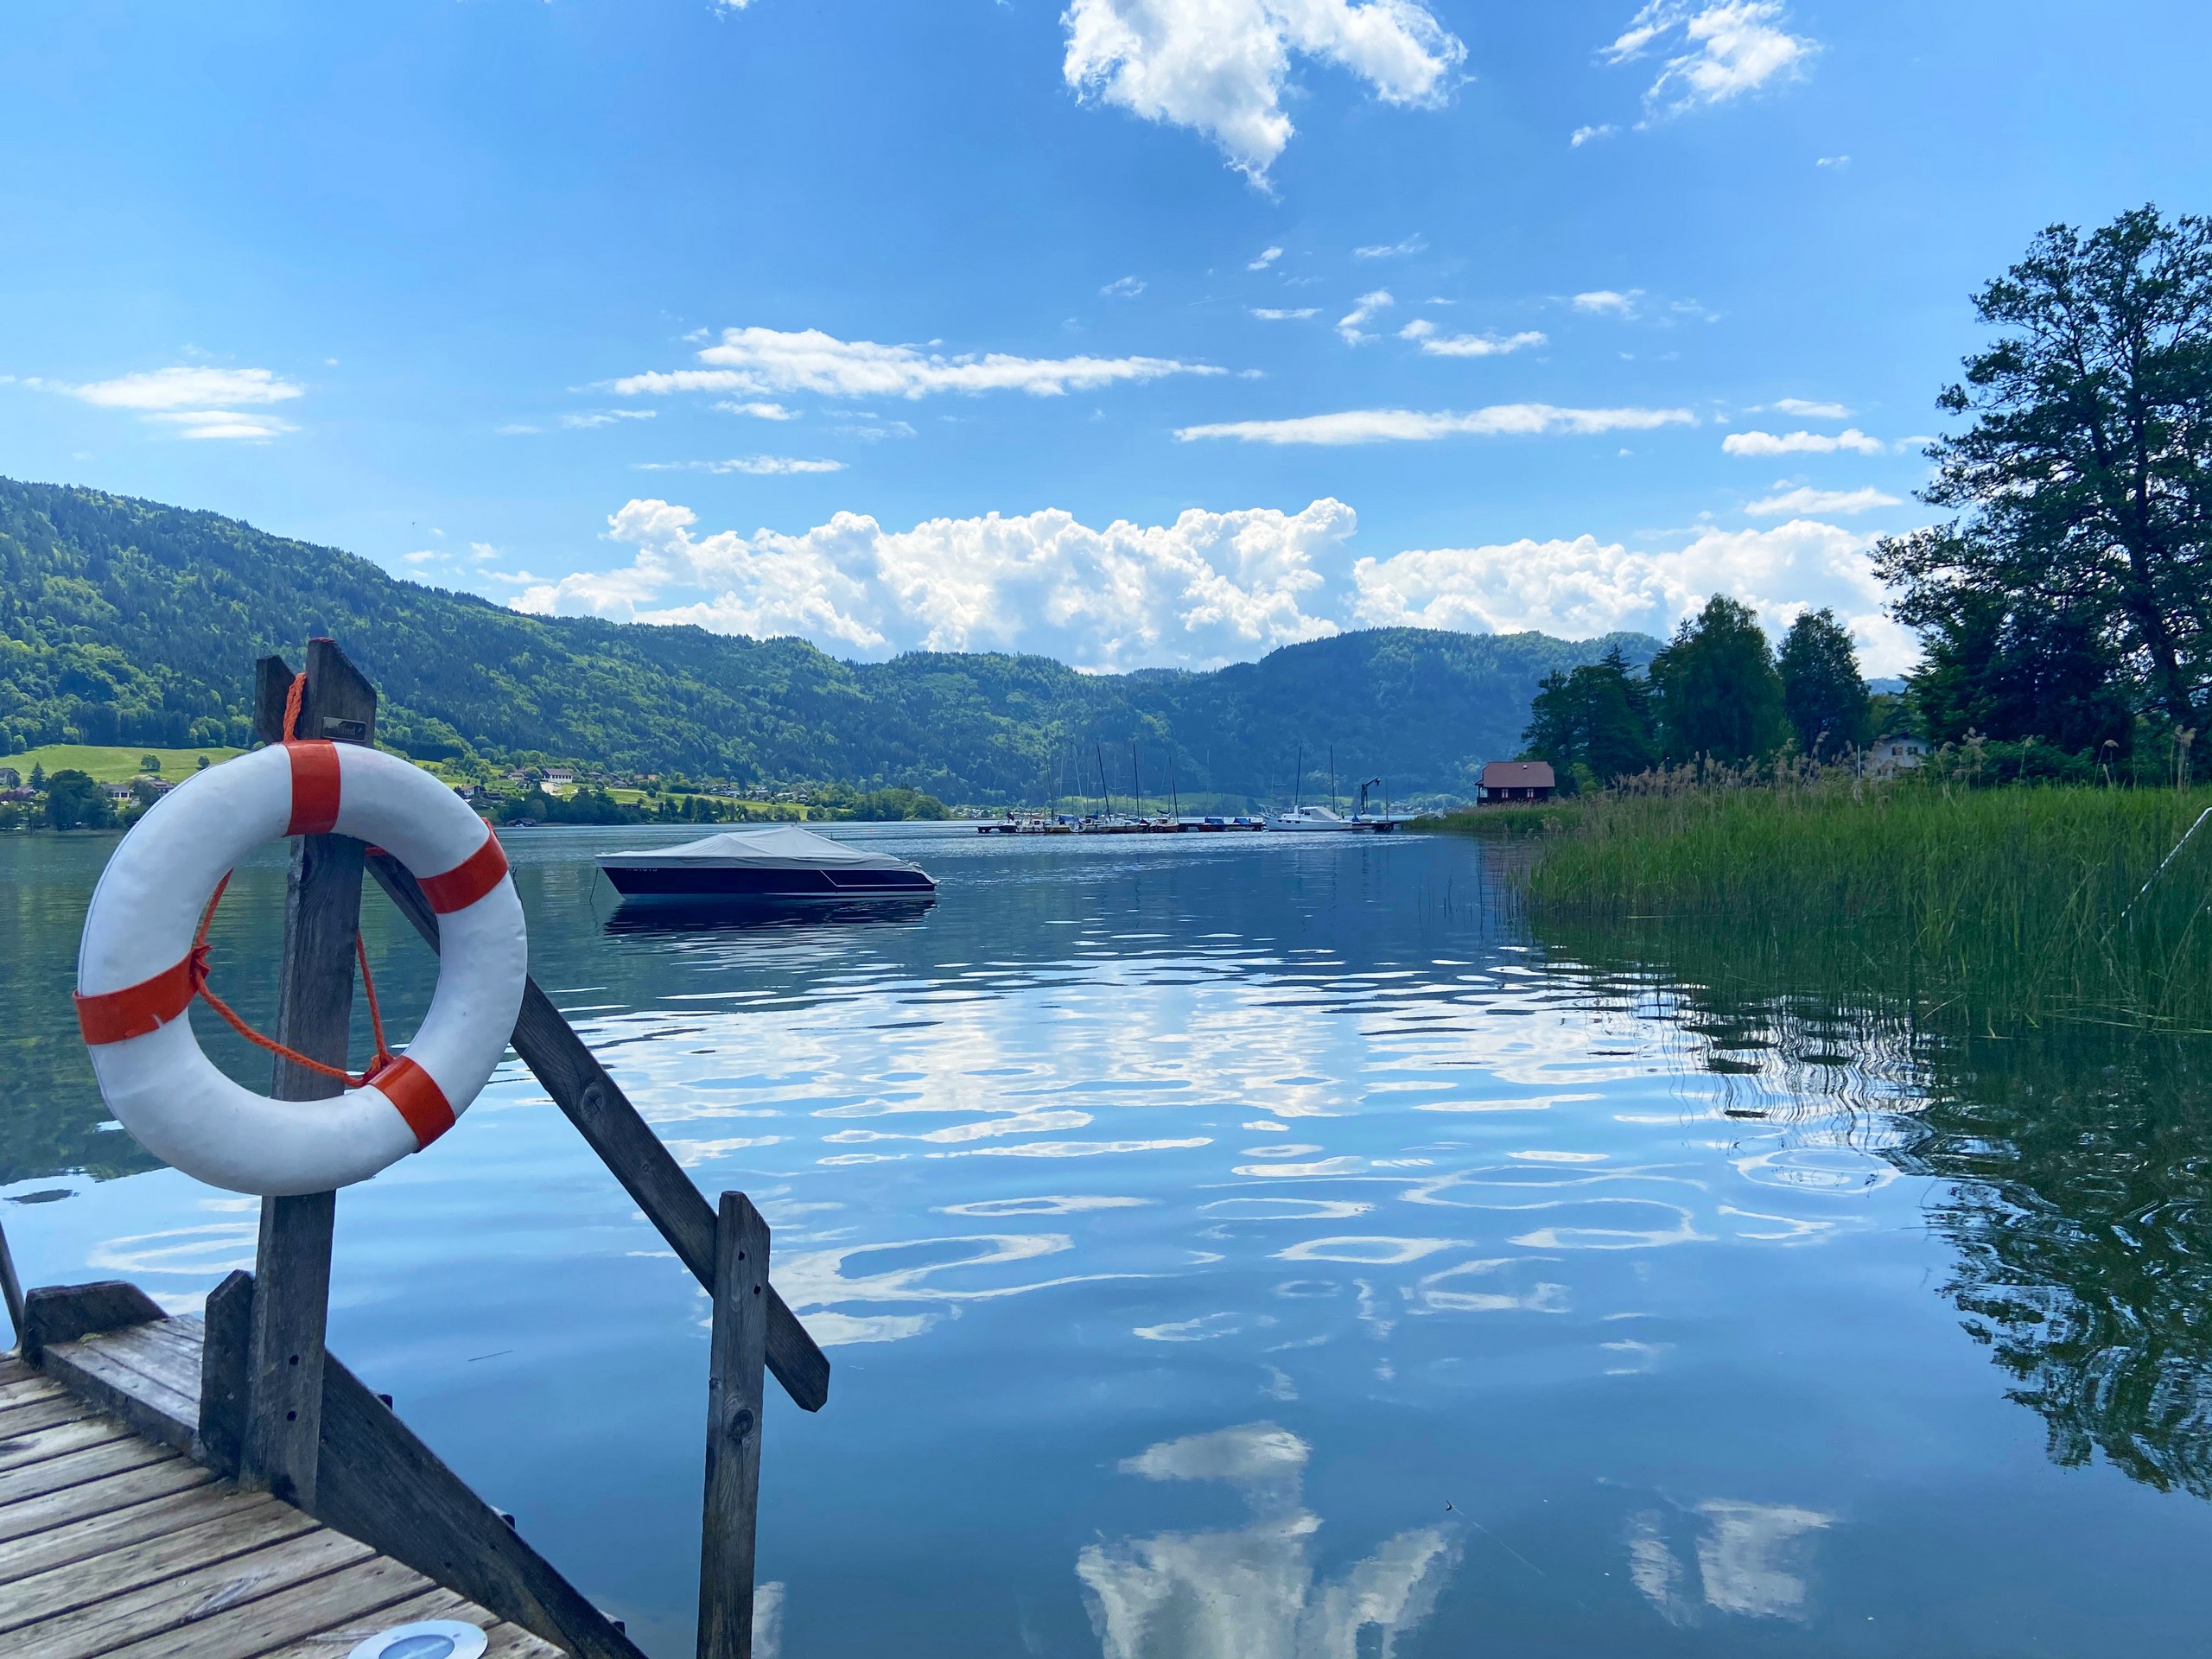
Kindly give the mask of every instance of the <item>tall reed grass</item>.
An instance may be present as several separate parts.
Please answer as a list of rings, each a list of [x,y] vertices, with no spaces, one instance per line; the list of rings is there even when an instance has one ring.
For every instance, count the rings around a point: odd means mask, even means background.
[[[2016,787],[1971,790],[1921,779],[1875,785],[1829,773],[1717,787],[1655,787],[1611,792],[1548,823],[1520,885],[1537,933],[1584,959],[1639,963],[1696,977],[1725,977],[1783,994],[1872,998],[1942,1025],[1988,1031],[2064,1020],[2166,1030],[2212,1031],[2212,823],[2160,868],[2212,799],[2212,791]]]

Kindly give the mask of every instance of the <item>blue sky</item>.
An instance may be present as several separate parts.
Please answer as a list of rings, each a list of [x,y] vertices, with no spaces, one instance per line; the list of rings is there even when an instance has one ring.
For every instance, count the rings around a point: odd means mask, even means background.
[[[2205,209],[2212,9],[2180,4],[1790,1],[1033,0],[400,0],[372,8],[31,3],[11,7],[0,60],[0,471],[203,506],[369,556],[397,573],[534,607],[806,636],[848,657],[917,647],[1039,650],[1087,667],[1214,664],[1360,625],[1663,630],[1716,588],[1754,601],[1774,626],[1808,603],[1849,615],[1878,672],[1911,659],[1865,569],[1870,537],[1914,524],[1935,394],[1977,339],[1967,296],[2049,222],[2101,223],[2130,205]]]

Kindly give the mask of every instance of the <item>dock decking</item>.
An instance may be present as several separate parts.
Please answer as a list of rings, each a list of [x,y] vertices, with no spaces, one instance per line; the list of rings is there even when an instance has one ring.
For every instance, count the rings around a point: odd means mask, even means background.
[[[429,1618],[462,1619],[487,1631],[487,1659],[561,1659],[561,1649],[267,1493],[242,1491],[187,1454],[198,1419],[199,1320],[157,1320],[48,1347],[44,1375],[12,1357],[0,1357],[0,1652],[21,1659],[342,1659],[356,1642],[391,1625]]]

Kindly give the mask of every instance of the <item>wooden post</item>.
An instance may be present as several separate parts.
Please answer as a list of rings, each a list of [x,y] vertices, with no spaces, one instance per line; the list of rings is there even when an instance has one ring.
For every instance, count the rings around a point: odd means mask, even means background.
[[[697,1649],[698,1659],[751,1659],[758,1487],[760,1459],[770,1242],[769,1228],[744,1193],[724,1192],[717,1217]]]
[[[314,1510],[335,1192],[264,1199],[261,1207],[256,1289],[251,1300],[248,1413],[240,1458],[240,1481]],[[363,866],[364,843],[335,835],[298,838],[294,844],[288,887],[276,1036],[285,1046],[326,1064],[343,1065],[346,1059]],[[331,639],[309,643],[297,738],[368,744],[373,736],[377,693]],[[283,741],[283,715],[291,676],[280,658],[257,664],[257,735],[270,743]],[[343,1093],[343,1084],[279,1058],[270,1093],[279,1100],[315,1100]]]
[[[3,1230],[0,1230],[0,1299],[3,1299],[13,1337],[19,1349],[22,1342],[25,1321],[25,1306],[24,1294]]]

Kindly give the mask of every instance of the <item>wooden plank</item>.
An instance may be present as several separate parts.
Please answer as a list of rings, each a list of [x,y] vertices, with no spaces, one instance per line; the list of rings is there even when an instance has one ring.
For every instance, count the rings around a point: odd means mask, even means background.
[[[198,1621],[108,1650],[100,1659],[257,1659],[319,1633],[357,1626],[381,1611],[411,1599],[427,1588],[421,1576],[390,1560],[372,1559],[315,1580],[285,1594],[271,1596],[212,1614]],[[334,1647],[330,1659],[339,1659],[346,1649]],[[378,1618],[370,1628],[384,1628],[387,1621]]]
[[[125,1438],[132,1432],[118,1421],[100,1414],[78,1414],[60,1423],[19,1435],[0,1445],[0,1478],[67,1454]]]
[[[119,1420],[133,1432],[183,1452],[191,1449],[197,1401],[144,1376],[99,1346],[99,1338],[48,1347],[45,1357],[48,1372],[92,1407]]]
[[[512,1040],[517,1052],[703,1287],[712,1294],[716,1214],[678,1163],[533,979],[526,982],[523,1005]],[[827,1401],[830,1367],[826,1356],[771,1285],[768,1297],[767,1365],[795,1402],[809,1411],[819,1410]],[[390,899],[435,950],[438,942],[437,921],[409,871],[387,854],[369,860],[369,870]]]
[[[126,1648],[259,1601],[301,1599],[283,1594],[374,1558],[369,1548],[328,1528],[315,1528],[307,1533],[225,1560],[212,1563],[33,1624],[10,1633],[9,1659],[84,1659]],[[423,1587],[420,1577],[390,1563],[410,1581],[410,1590]]]
[[[41,1495],[21,1498],[0,1508],[0,1548],[16,1540],[31,1538],[93,1516],[118,1512],[174,1494],[209,1485],[214,1478],[210,1471],[188,1459],[164,1453],[142,1441],[137,1444],[149,1454],[149,1460]]]
[[[200,1376],[198,1454],[208,1465],[226,1475],[234,1475],[239,1467],[250,1404],[249,1375],[254,1276],[235,1269],[208,1296],[206,1305]]]
[[[11,1360],[3,1363],[10,1369],[0,1376],[0,1409],[45,1397],[54,1389],[54,1385],[38,1372]]]
[[[0,1449],[18,1436],[80,1416],[87,1408],[66,1394],[59,1394],[53,1398],[29,1399],[19,1404],[0,1409]]]
[[[225,1516],[240,1503],[270,1503],[276,1501],[261,1494],[243,1495],[207,1483],[82,1518],[60,1520],[30,1535],[0,1544],[0,1586],[163,1535],[194,1527]]]
[[[697,1642],[698,1659],[751,1659],[759,1476],[760,1465],[771,1230],[745,1194],[725,1191],[719,1204],[712,1325]]]
[[[104,1552],[92,1560],[72,1562],[13,1582],[0,1600],[0,1635],[68,1614],[241,1557],[317,1529],[316,1523],[299,1511],[264,1494],[236,1494],[220,1512],[199,1523]]]
[[[72,1341],[92,1333],[168,1317],[140,1288],[126,1281],[112,1281],[72,1286],[42,1287],[27,1293],[22,1350],[24,1358],[36,1365],[46,1344]]]
[[[241,1458],[241,1478],[313,1510],[335,1194],[328,1192],[264,1199],[261,1212],[249,1368],[251,1408]],[[317,1061],[343,1067],[347,1058],[364,846],[350,837],[316,835],[295,840],[288,885],[276,1034],[277,1041]],[[369,744],[373,740],[377,695],[333,640],[310,640],[296,736]],[[343,1093],[345,1084],[280,1058],[275,1062],[272,1096],[290,1102],[324,1099]],[[276,674],[264,663],[258,671],[264,719]],[[284,741],[281,709],[259,734],[267,742]]]
[[[0,1475],[0,1506],[10,1505],[175,1456],[175,1452],[123,1430],[117,1439]],[[0,1535],[16,1535],[4,1530],[7,1516],[0,1513]]]
[[[522,1625],[581,1659],[643,1659],[638,1648],[460,1479],[397,1416],[334,1357],[327,1363],[317,1517],[470,1598],[499,1617]]]

